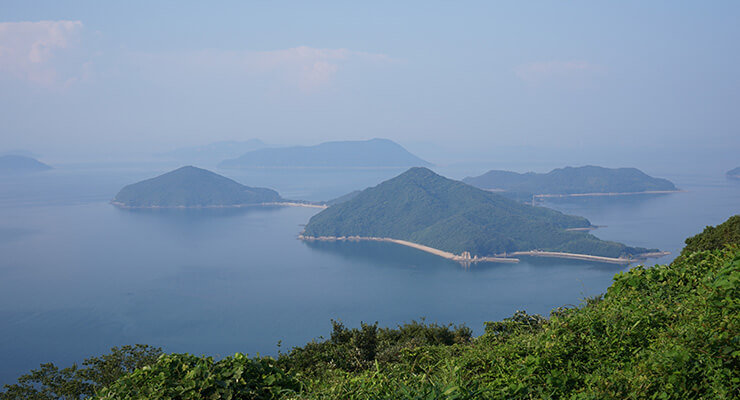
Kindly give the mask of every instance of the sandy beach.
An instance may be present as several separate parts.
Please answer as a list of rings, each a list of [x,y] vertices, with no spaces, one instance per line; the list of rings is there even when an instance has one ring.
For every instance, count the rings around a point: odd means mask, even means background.
[[[311,236],[306,236],[301,234],[297,237],[301,240],[310,241],[370,241],[394,243],[423,251],[447,259],[463,263],[490,262],[515,263],[519,262],[519,259],[508,257],[485,257],[471,256],[467,252],[460,255],[423,245],[403,240],[390,238],[372,237],[350,236],[321,236],[317,237]]]
[[[352,242],[367,241],[385,242],[398,244],[420,250],[443,258],[455,261],[465,264],[483,262],[516,263],[520,261],[516,256],[527,256],[571,259],[616,264],[628,264],[649,258],[658,258],[670,254],[667,252],[660,252],[640,254],[633,257],[622,257],[616,258],[572,253],[543,251],[535,250],[514,252],[496,256],[473,256],[469,253],[465,252],[459,255],[453,253],[408,241],[390,238],[353,236],[320,236],[318,237],[299,234],[298,239],[306,241],[324,241],[328,242],[341,241],[348,241]]]
[[[265,206],[266,207],[272,206],[295,207],[317,208],[324,209],[328,207],[327,205],[295,202],[275,202],[259,203],[245,204],[223,205],[201,206],[129,206],[121,202],[111,201],[110,204],[123,209],[207,209],[230,208],[257,207]]]

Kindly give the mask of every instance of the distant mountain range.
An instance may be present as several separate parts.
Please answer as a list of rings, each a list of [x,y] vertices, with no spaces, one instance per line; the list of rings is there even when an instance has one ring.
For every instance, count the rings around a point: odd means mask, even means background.
[[[607,193],[627,193],[657,191],[673,191],[678,190],[673,183],[665,179],[652,177],[635,168],[620,168],[614,169],[595,166],[585,166],[581,167],[568,167],[555,169],[548,173],[538,173],[530,172],[522,174],[508,171],[492,170],[480,176],[464,178],[463,182],[483,189],[500,191],[511,194],[516,193],[522,195],[562,194]]]
[[[237,158],[224,161],[218,165],[223,168],[267,167],[283,167],[294,168],[307,167],[311,168],[332,167],[358,168],[367,167],[397,167],[430,166],[431,164],[412,154],[395,142],[385,139],[373,139],[365,141],[346,141],[328,142],[313,146],[299,146],[276,148],[266,148],[248,152]]]
[[[216,163],[228,159],[237,157],[251,151],[268,147],[265,143],[258,139],[251,139],[244,141],[221,141],[199,146],[184,147],[164,153],[158,154],[160,156],[191,163],[204,162],[211,162]]]
[[[734,179],[740,179],[740,167],[738,167],[734,169],[729,171],[726,173],[727,177]]]
[[[656,250],[629,247],[619,243],[603,241],[588,233],[568,229],[592,227],[586,218],[567,215],[551,209],[526,205],[502,196],[438,175],[426,168],[412,168],[403,174],[359,193],[349,200],[333,205],[312,217],[303,234],[310,237],[331,237],[354,236],[388,238],[407,241],[458,254],[466,251],[479,256],[488,256],[507,252],[536,250],[559,251],[610,257],[638,254]]]
[[[248,187],[230,179],[207,170],[190,166],[186,166],[151,179],[146,180],[126,186],[117,194],[112,203],[118,206],[126,208],[191,208],[214,207],[231,207],[284,201],[276,191],[270,189]]]
[[[38,155],[28,150],[22,149],[11,149],[13,150],[8,150],[0,152],[0,156],[11,155],[23,156],[31,158],[35,158],[38,159],[39,157]]]
[[[53,168],[52,167],[33,158],[20,155],[9,154],[0,156],[0,173],[24,173],[45,171]]]

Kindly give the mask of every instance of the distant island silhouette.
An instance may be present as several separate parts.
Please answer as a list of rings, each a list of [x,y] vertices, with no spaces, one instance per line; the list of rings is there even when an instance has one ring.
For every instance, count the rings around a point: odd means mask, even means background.
[[[482,175],[463,179],[464,182],[482,189],[496,191],[508,196],[516,196],[520,198],[525,198],[535,196],[598,195],[606,195],[648,193],[664,193],[678,191],[675,185],[668,180],[660,178],[654,178],[635,168],[607,168],[596,166],[583,166],[581,167],[568,167],[555,169],[547,173],[521,173],[499,170],[491,170]]]
[[[738,167],[736,168],[731,170],[726,173],[726,175],[728,178],[735,179],[740,179],[740,167]]]
[[[388,139],[373,139],[364,141],[345,141],[327,142],[312,146],[299,146],[275,148],[266,148],[248,152],[240,157],[223,161],[219,164],[220,168],[270,167],[275,168],[363,168],[431,166],[430,163],[412,154],[398,144]]]
[[[45,171],[52,169],[52,167],[31,157],[22,155],[9,154],[0,156],[0,173],[25,173]]]

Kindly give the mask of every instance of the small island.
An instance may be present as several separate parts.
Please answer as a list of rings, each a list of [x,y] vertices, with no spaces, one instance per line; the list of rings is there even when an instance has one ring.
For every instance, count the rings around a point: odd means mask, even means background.
[[[726,176],[731,179],[740,179],[740,167],[738,167],[736,168],[731,170],[726,173]]]
[[[274,190],[265,188],[256,188],[245,186],[235,181],[207,170],[191,166],[186,166],[156,177],[126,186],[113,199],[112,204],[124,208],[196,208],[239,207],[253,205],[290,204],[285,200]]]
[[[482,189],[500,192],[501,194],[523,198],[535,196],[542,197],[593,196],[598,196],[628,194],[655,194],[675,192],[678,190],[673,183],[665,179],[652,177],[635,168],[607,168],[596,166],[556,168],[548,173],[518,173],[509,171],[493,170],[480,176],[464,178],[464,182]]]
[[[625,263],[632,259],[652,255],[662,255],[658,250],[630,247],[620,243],[601,240],[584,230],[593,226],[586,218],[568,215],[547,208],[528,205],[436,174],[428,168],[413,168],[394,178],[359,193],[349,200],[333,205],[312,217],[299,238],[310,241],[363,240],[388,241],[412,247],[458,261],[505,261],[513,256],[536,256],[577,258],[598,261]]]
[[[412,154],[395,142],[385,139],[373,139],[364,141],[342,141],[322,143],[314,146],[299,146],[276,148],[265,148],[249,152],[237,158],[226,160],[219,164],[219,168],[366,168],[379,168],[425,166],[430,166],[431,164]]]
[[[8,154],[0,156],[0,173],[12,174],[21,173],[28,173],[45,171],[52,169],[52,167],[31,157],[19,155]]]

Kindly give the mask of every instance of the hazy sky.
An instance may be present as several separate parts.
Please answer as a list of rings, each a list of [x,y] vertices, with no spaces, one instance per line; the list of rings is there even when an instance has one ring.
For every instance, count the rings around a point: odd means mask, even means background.
[[[384,137],[421,148],[429,143],[445,148],[478,149],[514,146],[553,146],[568,149],[664,149],[740,151],[740,1],[675,1],[421,2],[377,1],[360,2],[132,1],[0,1],[0,149],[24,148],[39,153],[82,149],[102,152],[143,150],[154,151],[221,140],[258,138],[275,144],[311,144],[327,140]]]

